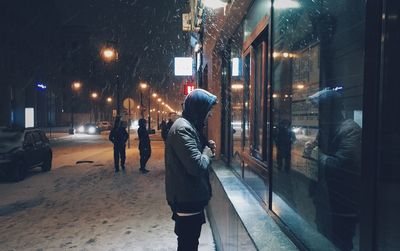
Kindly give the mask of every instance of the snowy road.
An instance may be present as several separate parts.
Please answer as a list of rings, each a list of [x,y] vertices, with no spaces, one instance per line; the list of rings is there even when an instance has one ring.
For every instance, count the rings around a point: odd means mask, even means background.
[[[93,136],[72,136],[52,142],[54,158],[52,170],[48,173],[41,173],[40,169],[31,171],[29,175],[24,181],[17,183],[0,182],[0,250],[176,250],[176,239],[173,229],[170,210],[165,201],[164,183],[163,141],[152,141],[153,154],[149,162],[150,173],[143,175],[138,170],[138,159],[137,142],[132,138],[132,146],[127,152],[127,172],[114,174],[112,163],[112,146],[107,140],[107,134]],[[214,250],[214,245],[210,228],[208,224],[203,227],[202,236],[200,240],[200,250]],[[94,163],[74,164],[82,160],[92,161]]]

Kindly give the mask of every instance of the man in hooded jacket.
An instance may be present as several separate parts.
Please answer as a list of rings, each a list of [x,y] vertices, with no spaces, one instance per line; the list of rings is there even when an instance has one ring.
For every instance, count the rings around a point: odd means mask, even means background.
[[[190,251],[198,249],[198,240],[200,236],[201,228],[205,221],[204,209],[211,197],[211,186],[209,180],[209,169],[211,161],[214,156],[215,142],[211,140],[207,141],[203,131],[207,118],[211,115],[210,111],[217,102],[216,96],[202,89],[196,89],[187,96],[184,102],[183,112],[182,117],[176,120],[169,131],[165,149],[165,155],[166,175],[165,179],[166,189],[166,198],[172,210],[173,214],[172,218],[175,222],[175,232],[178,237],[178,251]]]
[[[147,163],[147,162],[151,156],[151,147],[149,135],[147,130],[146,129],[146,120],[142,118],[140,118],[138,123],[139,123],[138,133],[139,141],[139,146],[138,146],[140,154],[140,169],[139,169],[142,173],[146,173],[150,171],[145,168]]]
[[[126,154],[125,150],[126,148],[126,141],[128,140],[129,136],[125,128],[122,124],[120,117],[117,117],[114,123],[114,126],[109,135],[109,139],[114,145],[114,162],[115,172],[119,172],[119,160],[123,171],[125,170],[125,166]]]
[[[316,215],[315,220],[319,231],[329,237],[340,250],[347,251],[353,250],[353,241],[356,231],[356,226],[358,222],[358,214],[360,190],[361,134],[362,131],[359,125],[351,119],[346,119],[343,114],[344,109],[341,95],[337,90],[327,88],[309,97],[309,101],[313,104],[317,105],[319,109],[319,131],[315,142],[307,142],[304,151],[306,158],[312,151],[312,149],[316,149],[317,155],[316,159],[318,166],[318,178],[317,182],[312,182],[310,188],[310,192],[316,208]]]

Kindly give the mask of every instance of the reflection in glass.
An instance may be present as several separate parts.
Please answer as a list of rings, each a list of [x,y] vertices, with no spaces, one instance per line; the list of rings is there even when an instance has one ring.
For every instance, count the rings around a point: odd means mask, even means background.
[[[358,218],[360,182],[361,129],[359,121],[362,113],[364,45],[365,18],[364,13],[365,1],[311,1],[301,0],[296,8],[275,8],[273,24],[273,65],[272,69],[273,107],[273,188],[272,209],[304,244],[311,250],[359,250]]]

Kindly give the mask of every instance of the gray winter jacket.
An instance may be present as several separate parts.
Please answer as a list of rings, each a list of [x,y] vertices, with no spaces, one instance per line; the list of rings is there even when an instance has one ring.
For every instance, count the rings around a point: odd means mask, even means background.
[[[165,153],[166,175],[165,179],[166,187],[166,194],[167,200],[173,211],[180,212],[193,212],[201,210],[206,206],[211,196],[211,188],[209,182],[209,176],[208,169],[211,163],[211,159],[206,155],[202,154],[203,149],[197,130],[189,121],[184,118],[179,118],[174,123],[169,131],[168,138],[166,142]]]

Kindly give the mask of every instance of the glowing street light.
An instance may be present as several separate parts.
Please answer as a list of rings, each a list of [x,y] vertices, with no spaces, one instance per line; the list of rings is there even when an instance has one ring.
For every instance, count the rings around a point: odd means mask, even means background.
[[[91,96],[93,99],[97,99],[98,95],[96,92],[93,92],[91,95]]]
[[[108,97],[107,100],[108,103],[112,103],[112,98],[110,97]]]
[[[118,59],[118,55],[117,51],[114,48],[110,47],[106,47],[108,48],[103,48],[101,51],[101,55],[103,59],[104,60],[108,62],[113,61]]]
[[[148,85],[148,84],[143,82],[141,83],[140,84],[140,88],[143,90],[147,89]]]
[[[72,83],[72,89],[75,91],[77,91],[81,88],[82,84],[80,82],[76,81]]]

